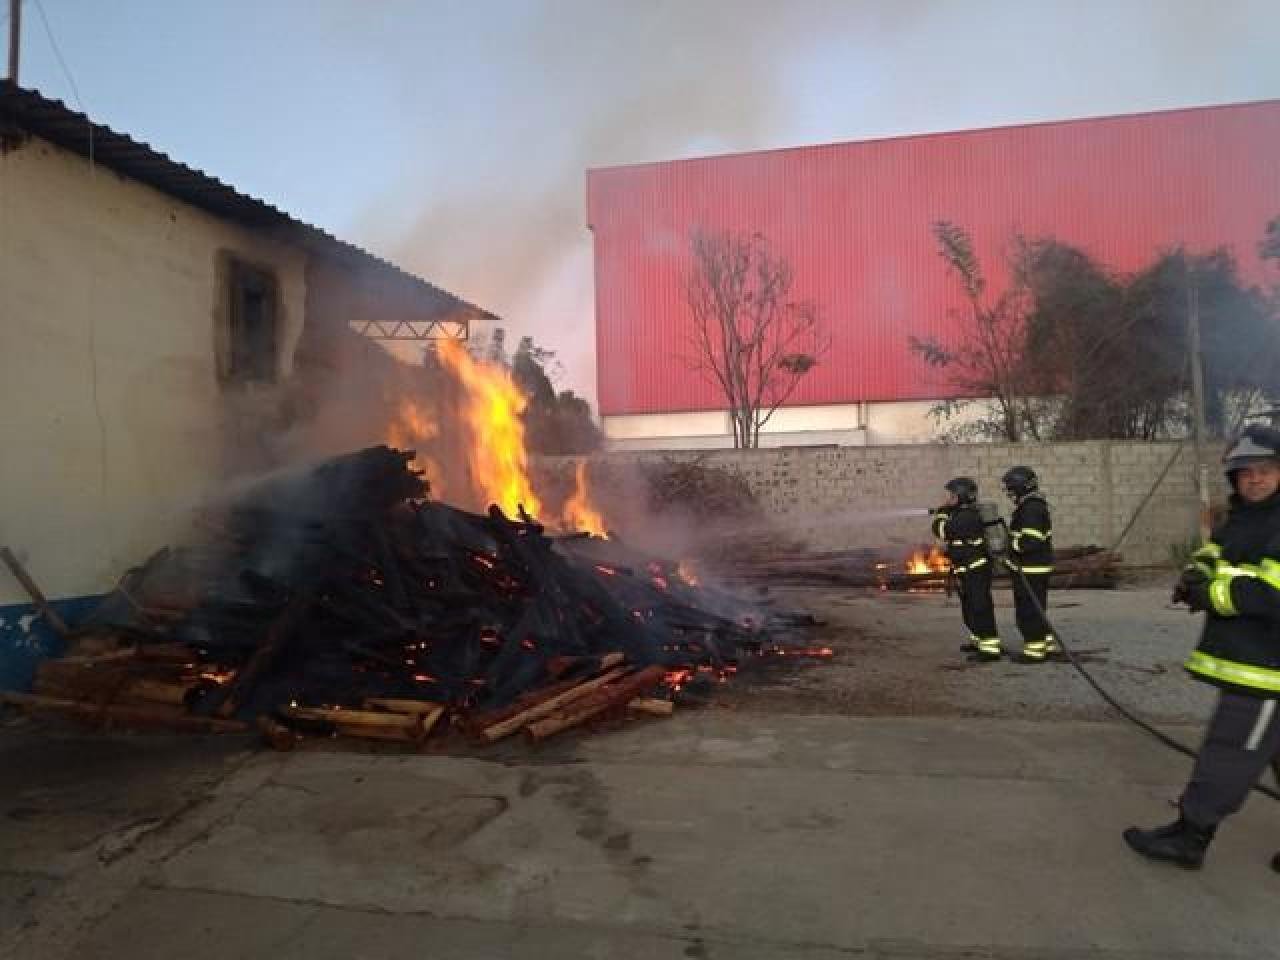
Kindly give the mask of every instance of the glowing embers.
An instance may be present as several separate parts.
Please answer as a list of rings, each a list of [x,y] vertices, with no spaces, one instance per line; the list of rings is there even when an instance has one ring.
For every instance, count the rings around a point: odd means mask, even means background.
[[[700,584],[700,580],[693,568],[691,563],[687,560],[681,560],[677,565],[676,573],[680,580],[690,587],[698,587]]]
[[[921,550],[914,551],[905,563],[906,572],[915,575],[940,574],[944,575],[950,571],[950,563],[937,545],[933,545],[927,551]]]
[[[834,657],[835,653],[833,648],[825,646],[806,647],[777,645],[768,645],[762,647],[758,655],[764,658],[815,659],[823,660]]]
[[[340,457],[250,491],[226,508],[218,526],[225,548],[203,553],[197,580],[180,555],[167,551],[130,586],[139,611],[167,606],[176,613],[144,630],[157,665],[147,696],[166,696],[164,722],[219,730],[254,720],[284,749],[300,736],[357,736],[414,743],[461,728],[473,714],[524,713],[521,727],[534,739],[630,713],[670,714],[669,688],[722,681],[763,651],[796,643],[795,621],[708,585],[687,566],[662,560],[613,539],[549,536],[540,524],[508,519],[499,508],[478,515],[427,498],[404,453],[377,447]],[[167,660],[158,660],[161,648],[172,649],[183,676],[178,686]],[[174,583],[187,584],[179,604],[171,590]]]
[[[673,698],[687,692],[704,695],[712,690],[714,685],[728,683],[738,672],[739,668],[735,663],[716,667],[703,664],[697,666],[667,670],[662,684]]]

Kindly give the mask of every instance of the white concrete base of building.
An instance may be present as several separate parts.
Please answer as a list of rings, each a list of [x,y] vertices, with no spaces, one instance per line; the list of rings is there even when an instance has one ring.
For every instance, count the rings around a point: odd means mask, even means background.
[[[808,446],[862,446],[936,442],[949,427],[977,419],[984,411],[976,404],[941,424],[931,413],[940,401],[927,400],[782,407],[776,411],[761,431],[761,447]],[[727,410],[618,415],[601,417],[607,449],[617,451],[642,450],[723,449],[733,447],[732,430]]]

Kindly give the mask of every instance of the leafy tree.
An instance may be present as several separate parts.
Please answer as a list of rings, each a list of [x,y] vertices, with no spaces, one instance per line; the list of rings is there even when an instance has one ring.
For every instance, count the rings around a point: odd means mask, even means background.
[[[1078,249],[1051,238],[1015,238],[1010,250],[1010,288],[988,306],[982,274],[964,231],[945,223],[934,225],[944,259],[961,280],[970,309],[957,346],[910,338],[910,346],[928,362],[952,372],[952,384],[969,395],[993,398],[998,416],[961,429],[1005,439],[1148,439],[1186,433],[1189,411],[1188,309],[1193,290],[1198,303],[1206,390],[1206,419],[1212,432],[1231,432],[1259,401],[1280,396],[1280,341],[1275,302],[1240,281],[1234,260],[1225,249],[1195,256],[1179,249],[1162,253],[1147,267],[1129,276],[1115,274]],[[937,412],[948,416],[970,400],[940,404]]]
[[[510,363],[513,379],[529,400],[524,415],[527,445],[531,451],[544,454],[583,454],[599,449],[603,438],[593,419],[589,403],[570,390],[557,391],[547,370],[555,371],[557,366],[554,352],[536,345],[531,337],[522,337]]]
[[[962,333],[959,343],[947,345],[934,338],[909,337],[910,348],[929,365],[947,372],[952,387],[967,399],[946,403],[935,412],[946,417],[975,402],[995,401],[995,418],[979,418],[969,429],[979,435],[1016,442],[1027,434],[1038,440],[1039,428],[1025,359],[1026,309],[1025,290],[1014,285],[991,300],[987,295],[987,281],[968,234],[962,228],[946,221],[937,221],[932,228],[942,258],[959,281],[967,304],[961,318]]]

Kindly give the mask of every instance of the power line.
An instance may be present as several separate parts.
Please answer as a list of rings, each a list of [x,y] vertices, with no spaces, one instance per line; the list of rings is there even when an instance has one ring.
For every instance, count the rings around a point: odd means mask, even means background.
[[[78,107],[82,113],[87,113],[77,86],[55,37],[45,10],[42,0],[32,0],[39,14],[52,49],[63,73],[70,87]]]
[[[100,489],[105,497],[108,477],[107,448],[107,427],[100,400],[96,323],[96,311],[91,309],[86,312],[88,323],[88,351],[90,358],[90,382],[94,413],[99,435],[99,473]],[[33,0],[42,22],[55,57],[70,87],[76,104],[86,121],[90,178],[92,183],[96,174],[94,128],[74,79],[58,44],[43,4],[42,0]],[[95,289],[96,271],[89,270],[90,291]]]

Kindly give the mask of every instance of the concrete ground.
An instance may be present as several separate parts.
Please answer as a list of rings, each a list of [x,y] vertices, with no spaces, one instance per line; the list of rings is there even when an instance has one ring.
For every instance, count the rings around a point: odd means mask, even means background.
[[[469,756],[410,756],[381,753],[262,753],[231,739],[75,735],[23,721],[0,730],[0,956],[28,958],[308,958],[792,958],[1251,958],[1280,956],[1276,907],[1280,878],[1266,864],[1280,844],[1280,808],[1259,797],[1223,829],[1204,872],[1191,873],[1140,862],[1119,841],[1120,828],[1167,819],[1188,764],[1125,727],[1093,715],[1067,667],[960,666],[952,609],[944,598],[788,591],[830,619],[822,634],[840,653],[831,666],[767,674],[716,694],[709,706],[611,733]],[[1162,716],[1198,720],[1204,697],[1173,669],[1194,635],[1190,617],[1161,610],[1152,590],[1063,594],[1056,615],[1076,622],[1084,648],[1109,648],[1098,668]],[[1197,727],[1174,727],[1193,741]]]

